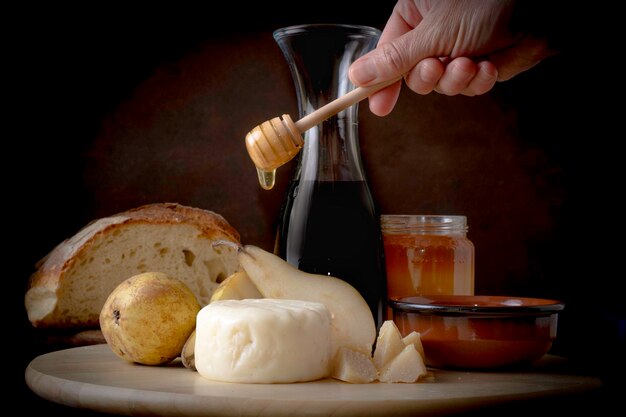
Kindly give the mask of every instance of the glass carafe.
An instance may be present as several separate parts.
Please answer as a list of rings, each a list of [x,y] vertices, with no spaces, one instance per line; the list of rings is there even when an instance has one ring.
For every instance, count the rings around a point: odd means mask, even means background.
[[[386,287],[381,235],[373,198],[367,183],[360,153],[358,135],[358,105],[354,105],[304,133],[304,144],[280,214],[276,252],[299,270],[341,278],[356,288],[366,300],[379,327],[382,322],[386,297]],[[300,118],[355,88],[348,78],[348,68],[352,62],[375,47],[380,31],[371,27],[344,25],[303,25],[279,29],[274,32],[274,38],[280,47],[289,65],[296,88]]]

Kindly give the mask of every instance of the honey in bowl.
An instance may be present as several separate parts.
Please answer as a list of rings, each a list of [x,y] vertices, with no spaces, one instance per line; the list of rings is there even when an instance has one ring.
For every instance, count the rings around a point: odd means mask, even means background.
[[[420,333],[425,352],[427,366],[447,368],[482,369],[527,365],[533,363],[549,351],[556,337],[558,312],[564,308],[563,303],[553,300],[489,296],[429,296],[425,297],[407,297],[389,300],[394,321],[404,336],[415,330]]]

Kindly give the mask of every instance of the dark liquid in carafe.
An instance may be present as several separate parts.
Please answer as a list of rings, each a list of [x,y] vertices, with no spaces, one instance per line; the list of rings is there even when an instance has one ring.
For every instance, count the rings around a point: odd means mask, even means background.
[[[311,273],[333,276],[345,280],[358,290],[369,305],[377,325],[381,325],[386,288],[382,257],[382,246],[377,219],[370,194],[365,181],[342,181],[336,182],[314,181],[301,181],[292,185],[286,198],[279,230],[278,252],[280,256],[299,269]]]

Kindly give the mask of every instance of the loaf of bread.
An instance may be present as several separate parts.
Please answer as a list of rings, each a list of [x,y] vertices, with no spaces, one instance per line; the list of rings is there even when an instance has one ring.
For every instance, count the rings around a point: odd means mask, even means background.
[[[106,299],[116,286],[128,278],[139,273],[150,271],[162,272],[179,279],[188,285],[197,297],[201,305],[207,304],[216,286],[238,268],[236,248],[228,245],[212,245],[219,241],[240,242],[239,233],[220,215],[210,211],[168,203],[147,205],[92,222],[72,237],[61,243],[36,265],[37,270],[31,277],[25,299],[25,304],[29,319],[35,327],[70,329],[97,327],[100,311]]]

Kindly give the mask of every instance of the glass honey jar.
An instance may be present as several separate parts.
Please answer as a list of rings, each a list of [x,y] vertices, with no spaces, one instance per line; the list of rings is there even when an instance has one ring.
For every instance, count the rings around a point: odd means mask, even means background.
[[[388,297],[404,297],[414,295],[474,295],[474,245],[467,237],[467,220],[465,216],[440,215],[381,215],[381,221],[387,277]]]

